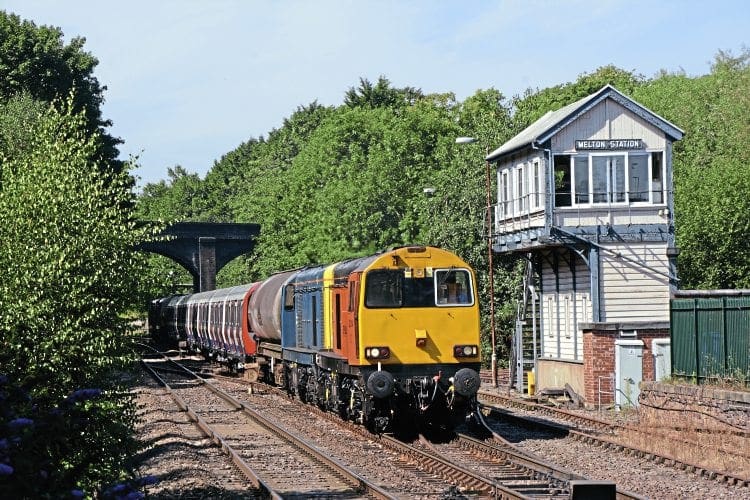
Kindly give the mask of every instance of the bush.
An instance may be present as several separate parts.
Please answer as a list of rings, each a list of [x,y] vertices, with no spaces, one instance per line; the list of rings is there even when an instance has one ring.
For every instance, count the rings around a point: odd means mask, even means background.
[[[90,495],[101,485],[122,479],[127,458],[134,450],[131,438],[135,417],[133,403],[115,375],[131,363],[127,341],[128,325],[120,316],[137,290],[138,261],[130,248],[143,237],[131,214],[132,196],[128,174],[105,173],[96,154],[98,137],[87,135],[84,118],[71,112],[72,97],[57,109],[53,107],[23,125],[30,128],[20,148],[0,137],[2,184],[0,188],[0,266],[4,276],[0,286],[0,497],[71,497],[73,490]],[[0,107],[0,114],[8,112],[9,107]]]

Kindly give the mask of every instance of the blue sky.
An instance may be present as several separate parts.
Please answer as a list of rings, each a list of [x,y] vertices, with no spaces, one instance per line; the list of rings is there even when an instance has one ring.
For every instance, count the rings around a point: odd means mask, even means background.
[[[374,81],[383,74],[396,86],[414,86],[426,92],[454,92],[461,101],[479,89],[496,88],[507,96],[572,81],[608,63],[651,77],[661,69],[686,72],[690,76],[705,74],[719,49],[737,54],[750,43],[750,5],[745,1],[640,0],[414,1],[373,1],[129,0],[121,3],[110,0],[0,0],[0,8],[41,25],[60,26],[67,40],[75,36],[86,37],[85,48],[100,60],[94,76],[107,87],[103,115],[114,122],[110,133],[124,140],[121,156],[138,155],[140,185],[167,178],[167,168],[179,165],[203,176],[220,157],[251,137],[266,136],[299,106],[315,101],[327,105],[340,105],[347,88],[358,85],[360,76]]]

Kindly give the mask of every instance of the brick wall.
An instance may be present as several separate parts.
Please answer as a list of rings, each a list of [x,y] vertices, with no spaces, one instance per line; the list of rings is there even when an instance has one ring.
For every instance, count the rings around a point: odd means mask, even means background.
[[[610,332],[606,331],[589,330],[583,332],[584,370],[584,385],[585,389],[584,398],[588,404],[597,404],[601,398],[602,404],[608,404],[614,401],[613,396],[613,378],[615,370],[614,343],[615,336]],[[601,387],[601,396],[599,390]]]
[[[653,429],[660,433],[673,430],[676,434],[675,441],[679,441],[681,434],[690,433],[691,439],[698,444],[697,454],[706,454],[708,450],[715,449],[717,442],[721,442],[721,448],[729,453],[725,459],[732,460],[729,454],[739,454],[747,457],[748,441],[746,432],[750,432],[750,391],[735,391],[705,386],[698,386],[683,384],[669,384],[654,382],[645,382],[641,386],[640,427],[647,429]],[[731,464],[723,464],[722,470],[732,470]],[[696,456],[688,457],[687,461],[694,462]],[[678,455],[673,451],[673,457]]]
[[[584,396],[587,406],[606,405],[614,404],[615,346],[615,341],[622,338],[619,333],[624,330],[628,331],[637,330],[637,336],[627,338],[643,341],[643,381],[649,381],[654,379],[654,362],[652,346],[652,341],[656,339],[669,338],[669,325],[662,323],[652,323],[641,325],[633,324],[593,323],[581,325],[583,337],[584,385]]]

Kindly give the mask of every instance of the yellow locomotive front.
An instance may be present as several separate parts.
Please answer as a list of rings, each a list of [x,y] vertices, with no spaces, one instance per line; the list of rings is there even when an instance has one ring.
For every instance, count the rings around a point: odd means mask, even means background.
[[[361,292],[358,297],[357,316],[358,331],[357,362],[367,382],[367,391],[375,400],[374,413],[416,412],[428,426],[449,427],[473,411],[479,386],[480,346],[479,314],[474,273],[465,262],[450,252],[434,247],[411,246],[385,252],[369,262],[361,277]]]

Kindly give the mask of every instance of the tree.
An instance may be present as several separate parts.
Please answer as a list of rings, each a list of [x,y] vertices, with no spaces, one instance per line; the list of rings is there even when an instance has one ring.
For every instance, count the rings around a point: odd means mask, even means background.
[[[0,460],[6,466],[0,478],[0,497],[69,496],[72,489],[83,489],[92,494],[98,486],[118,478],[123,471],[125,461],[134,450],[131,439],[134,409],[114,374],[129,363],[128,325],[122,316],[137,295],[139,267],[131,247],[144,237],[144,230],[137,230],[131,213],[122,209],[133,201],[126,172],[104,175],[96,138],[89,135],[84,115],[73,113],[73,98],[61,105],[61,110],[49,109],[32,122],[27,144],[5,141],[0,160],[4,180],[0,192],[0,269],[4,270],[0,288],[0,392],[4,395],[0,418],[0,438],[8,438],[0,452]]]
[[[27,94],[23,93],[0,102],[0,159],[27,153],[33,141],[33,135],[34,125],[49,105],[34,99]]]
[[[106,89],[92,74],[99,61],[83,49],[85,38],[75,37],[68,44],[64,44],[62,31],[58,28],[35,25],[32,21],[21,20],[19,16],[0,11],[0,101],[6,101],[16,95],[26,94],[36,100],[49,103],[73,96],[73,111],[83,113],[85,129],[90,136],[97,138],[95,154],[101,158],[100,167],[118,172],[124,167],[117,159],[119,154],[117,147],[122,141],[107,134],[105,130],[112,122],[102,119],[101,106],[104,100],[103,93]]]
[[[489,231],[486,221],[486,165],[483,159],[489,148],[497,147],[512,136],[512,105],[496,88],[478,91],[456,107],[458,128],[453,131],[450,139],[460,136],[471,136],[478,140],[473,145],[453,145],[447,150],[448,156],[437,163],[443,166],[436,174],[434,181],[435,193],[428,203],[440,207],[431,213],[424,225],[427,235],[427,240],[439,246],[452,249],[471,264],[477,275],[483,326],[482,337],[483,358],[488,362],[491,358],[491,336],[489,328],[489,300],[495,300],[496,345],[498,349],[498,360],[508,360],[506,349],[514,330],[515,313],[514,306],[522,273],[518,272],[516,257],[496,256],[493,261],[494,289],[490,294],[489,278],[488,239]],[[490,182],[491,198],[494,199],[495,185],[495,175],[491,173]]]
[[[713,289],[750,288],[750,242],[747,237],[750,231],[750,163],[718,156],[711,164],[683,170],[676,192],[678,241],[680,252],[678,259],[681,288]]]
[[[360,84],[358,88],[350,87],[345,95],[344,104],[349,107],[363,107],[376,108],[380,107],[397,108],[413,104],[424,96],[420,89],[412,87],[407,87],[400,89],[391,87],[389,80],[381,75],[374,86],[367,78],[360,78]]]
[[[137,214],[141,220],[160,220],[168,223],[180,221],[204,221],[209,206],[209,202],[205,194],[202,182],[198,174],[188,172],[180,165],[168,169],[168,180],[162,180],[157,183],[149,183],[144,187],[139,199]]]
[[[685,137],[674,146],[675,221],[677,245],[681,250],[678,259],[678,274],[681,288],[741,288],[750,286],[750,254],[746,236],[748,228],[746,217],[750,195],[750,153],[746,145],[750,139],[750,51],[746,48],[737,58],[728,52],[718,52],[710,74],[691,79],[681,74],[663,74],[638,90],[637,97],[641,102],[685,130]]]

